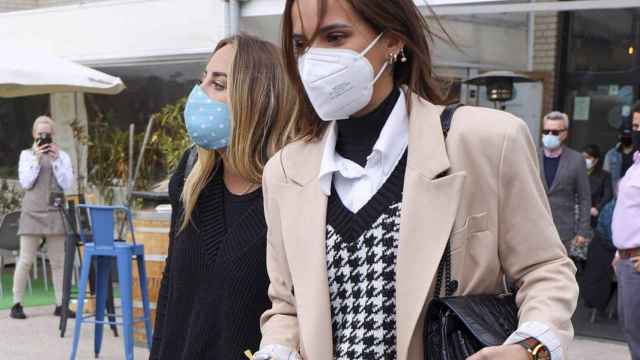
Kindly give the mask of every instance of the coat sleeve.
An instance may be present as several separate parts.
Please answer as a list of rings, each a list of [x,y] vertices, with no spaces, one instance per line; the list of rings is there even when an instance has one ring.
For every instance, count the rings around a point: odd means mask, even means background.
[[[20,186],[25,190],[31,189],[34,185],[38,177],[40,170],[40,165],[36,157],[31,150],[25,150],[21,152],[19,160],[19,167],[18,171]]]
[[[608,151],[605,156],[603,164],[603,170],[609,173],[611,173],[611,151]]]
[[[60,151],[57,159],[52,162],[53,172],[57,182],[64,191],[69,191],[73,184],[73,169],[69,155],[65,151]]]
[[[263,184],[263,190],[266,222],[268,227],[267,238],[267,269],[270,281],[268,292],[272,307],[261,316],[261,327],[262,335],[261,348],[270,345],[278,345],[285,346],[293,351],[299,351],[299,333],[296,304],[293,288],[293,284],[283,243],[281,228],[281,221],[277,201],[271,192],[270,185],[273,180],[281,177],[282,172],[278,153],[268,164],[264,171]]]
[[[573,336],[571,318],[577,303],[578,289],[575,277],[575,267],[568,257],[553,222],[547,198],[539,176],[535,147],[525,124],[518,120],[504,139],[499,172],[499,223],[498,227],[499,253],[503,269],[508,277],[519,287],[516,299],[519,309],[519,330],[510,338],[511,342],[519,337],[535,337],[544,343],[552,353],[552,360],[562,359]]]

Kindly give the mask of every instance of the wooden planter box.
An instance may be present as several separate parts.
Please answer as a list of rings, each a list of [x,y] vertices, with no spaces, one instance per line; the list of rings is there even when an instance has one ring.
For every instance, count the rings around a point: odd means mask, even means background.
[[[150,211],[134,212],[134,227],[136,242],[144,245],[145,251],[145,263],[151,313],[152,327],[155,322],[157,300],[169,245],[170,213]],[[133,263],[133,296],[134,318],[143,317],[142,299],[139,284],[139,275],[137,269],[137,265]],[[135,324],[134,329],[134,336],[136,345],[146,347],[146,340],[144,328],[144,323],[140,322]]]

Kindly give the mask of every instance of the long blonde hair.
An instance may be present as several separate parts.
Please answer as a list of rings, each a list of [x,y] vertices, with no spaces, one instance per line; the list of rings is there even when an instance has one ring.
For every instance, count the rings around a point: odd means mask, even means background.
[[[231,114],[231,131],[229,144],[223,156],[212,150],[197,146],[198,158],[185,182],[182,194],[184,210],[181,230],[187,227],[200,194],[208,182],[216,166],[217,161],[220,156],[227,167],[231,168],[237,174],[257,186],[261,183],[263,169],[268,159],[286,144],[294,135],[294,123],[289,120],[292,112],[291,103],[293,93],[285,74],[280,50],[274,45],[266,41],[244,34],[240,34],[221,40],[217,45],[213,54],[227,45],[233,45],[235,52],[230,76],[229,95],[229,106]]]

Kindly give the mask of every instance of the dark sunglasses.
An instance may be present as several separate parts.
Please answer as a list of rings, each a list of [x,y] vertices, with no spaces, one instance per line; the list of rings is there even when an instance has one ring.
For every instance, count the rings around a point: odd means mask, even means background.
[[[566,131],[566,129],[558,130],[548,130],[546,129],[541,132],[545,135],[553,134],[551,135],[557,136]]]

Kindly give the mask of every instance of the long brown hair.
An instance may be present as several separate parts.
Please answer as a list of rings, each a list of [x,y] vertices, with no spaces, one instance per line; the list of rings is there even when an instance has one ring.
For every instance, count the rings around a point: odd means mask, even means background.
[[[404,50],[408,61],[396,63],[394,70],[394,81],[396,86],[404,85],[411,92],[435,104],[444,104],[447,98],[443,94],[444,84],[433,75],[431,55],[431,44],[437,35],[432,32],[424,17],[412,0],[344,0],[366,23],[379,33],[383,32],[393,35],[406,44]],[[321,121],[311,104],[306,94],[298,72],[296,51],[294,47],[292,35],[293,31],[292,11],[296,0],[286,0],[282,26],[282,49],[287,73],[296,91],[297,95],[294,119],[300,130],[300,135],[310,141],[319,138],[327,127],[327,122]],[[327,0],[318,0],[318,8],[319,18],[317,26],[311,39],[316,37],[320,26],[327,12]],[[446,37],[450,40],[449,36],[445,33]]]
[[[294,125],[290,120],[292,90],[284,72],[284,67],[280,51],[274,44],[249,35],[241,34],[221,40],[217,45],[213,53],[228,45],[232,45],[235,51],[232,62],[229,89],[229,106],[231,114],[231,131],[229,144],[222,156],[224,163],[238,175],[258,186],[261,182],[263,169],[268,159],[292,138]],[[217,158],[221,156],[215,151],[197,147],[198,158],[185,182],[182,197],[184,212],[181,230],[189,223],[199,195],[208,182],[216,166]]]

